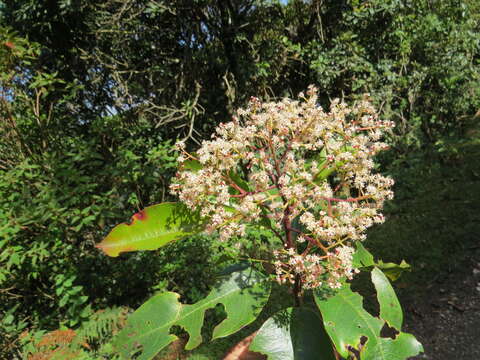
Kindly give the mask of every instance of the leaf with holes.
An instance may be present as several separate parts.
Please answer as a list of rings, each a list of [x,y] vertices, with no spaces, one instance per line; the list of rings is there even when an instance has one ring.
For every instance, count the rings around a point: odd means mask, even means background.
[[[380,307],[380,317],[387,322],[390,327],[397,329],[401,329],[403,321],[403,313],[400,304],[392,286],[383,272],[377,268],[374,268],[371,274],[372,281],[377,293],[377,297]]]
[[[262,326],[257,333],[248,350],[267,355],[267,360],[335,360],[332,345],[326,333],[318,313],[308,308],[288,308],[277,313],[267,320]]]
[[[101,243],[95,245],[111,257],[115,257],[124,252],[143,250],[155,250],[167,244],[172,241],[180,239],[192,234],[200,232],[203,228],[201,219],[198,213],[194,213],[181,203],[167,202],[148,207],[133,216],[130,224],[124,223],[116,226]]]
[[[372,280],[375,286],[380,307],[380,317],[374,317],[363,308],[363,298],[357,293],[352,291],[349,284],[345,284],[334,296],[326,299],[320,297],[318,293],[315,294],[315,301],[321,312],[326,330],[340,355],[346,358],[353,353],[360,354],[361,360],[404,360],[409,357],[414,356],[423,351],[422,345],[410,334],[400,332],[403,317],[399,303],[386,276],[376,267],[372,272]],[[394,338],[382,337],[382,330],[386,324],[396,327]]]
[[[183,304],[178,301],[179,294],[171,292],[162,293],[154,296],[145,303],[130,316],[125,327],[114,340],[114,345],[124,359],[131,359],[133,353],[141,351],[140,360],[152,359],[157,353],[178,337],[170,333],[171,327],[175,325],[182,327],[189,335],[189,340],[186,346],[187,350],[193,349],[202,342],[201,329],[204,323],[205,311],[214,307],[221,302],[224,306],[228,317],[214,328],[212,339],[228,336],[255,320],[267,301],[270,293],[270,283],[267,277],[251,268],[232,273],[217,284],[206,298],[192,305]]]

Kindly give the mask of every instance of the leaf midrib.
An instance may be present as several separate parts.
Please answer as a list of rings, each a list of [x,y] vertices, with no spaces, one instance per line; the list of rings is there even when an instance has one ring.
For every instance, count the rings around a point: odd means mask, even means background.
[[[186,236],[191,234],[194,232],[185,232],[181,230],[174,230],[176,231],[167,232],[163,231],[165,232],[159,231],[160,235],[157,234],[153,236],[145,237],[138,237],[140,236],[130,238],[129,240],[124,240],[117,242],[112,243],[108,245],[103,245],[104,248],[113,248],[122,247],[126,245],[136,244],[141,242],[144,241],[148,241],[156,238],[159,237],[177,234],[179,236]],[[173,239],[169,241],[173,241],[175,239]]]

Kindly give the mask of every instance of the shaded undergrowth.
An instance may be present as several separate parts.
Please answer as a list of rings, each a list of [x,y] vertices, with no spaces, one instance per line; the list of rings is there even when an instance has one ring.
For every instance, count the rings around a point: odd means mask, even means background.
[[[443,155],[429,150],[421,155],[412,154],[399,161],[391,170],[391,174],[396,180],[396,198],[385,207],[387,221],[383,225],[373,228],[369,233],[365,245],[377,257],[385,261],[400,262],[403,258],[411,265],[412,271],[402,276],[397,284],[403,295],[419,296],[427,289],[426,285],[441,279],[451,272],[461,271],[472,249],[479,246],[478,237],[480,230],[480,164],[478,160],[480,153],[480,145],[474,142],[458,144],[454,151]]]

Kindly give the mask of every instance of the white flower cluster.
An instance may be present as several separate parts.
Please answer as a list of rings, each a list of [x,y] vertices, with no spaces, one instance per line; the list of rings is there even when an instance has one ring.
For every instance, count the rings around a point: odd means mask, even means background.
[[[359,272],[358,269],[354,269],[352,266],[353,248],[346,246],[338,246],[333,253],[329,252],[324,256],[319,256],[315,254],[297,254],[293,248],[286,250],[274,251],[275,262],[274,262],[276,278],[277,282],[281,284],[289,283],[293,285],[298,277],[302,284],[304,289],[312,289],[321,286],[324,282],[331,288],[341,288],[341,278],[352,279],[354,274]]]
[[[352,261],[354,250],[351,246],[342,246],[335,247],[334,253],[327,253],[327,265],[326,265],[328,273],[327,284],[332,288],[340,288],[341,284],[340,280],[344,277],[348,279],[352,279],[354,274],[358,273],[360,271],[352,267]]]
[[[322,285],[321,277],[326,271],[325,267],[322,264],[322,257],[315,254],[297,254],[293,248],[289,248],[288,250],[274,251],[274,256],[275,260],[274,264],[275,268],[276,279],[279,284],[289,283],[293,285],[295,283],[297,276],[299,277],[304,289],[310,289],[318,287]]]
[[[268,224],[273,232],[282,239],[287,250],[294,253],[287,262],[277,268],[283,272],[303,277],[303,286],[314,287],[320,283],[311,277],[327,271],[332,273],[331,287],[339,285],[335,279],[344,276],[351,277],[351,240],[364,240],[366,228],[385,220],[380,212],[385,200],[392,198],[392,179],[373,172],[374,168],[373,156],[388,146],[380,140],[384,130],[393,127],[393,122],[379,120],[367,96],[352,107],[338,100],[333,101],[328,112],[319,106],[315,87],[310,87],[306,95],[300,94],[300,101],[285,99],[279,102],[263,103],[253,97],[246,109],[240,109],[231,122],[219,126],[210,141],[205,141],[195,155],[187,154],[180,143],[182,153],[178,161],[184,165],[170,189],[190,208],[200,210],[203,217],[209,219],[207,232],[219,231],[221,238],[244,235],[246,223]],[[202,166],[196,170],[185,165],[190,161],[198,161]],[[307,249],[299,256],[296,249],[299,244]],[[323,255],[317,258],[307,258],[310,253]],[[298,219],[296,227],[291,224]],[[297,234],[295,243],[293,234]]]

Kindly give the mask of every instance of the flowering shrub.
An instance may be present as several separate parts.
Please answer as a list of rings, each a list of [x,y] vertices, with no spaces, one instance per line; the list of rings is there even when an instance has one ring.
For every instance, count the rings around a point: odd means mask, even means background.
[[[328,112],[318,106],[315,87],[310,87],[306,95],[300,94],[298,101],[287,99],[277,102],[264,103],[253,97],[245,110],[241,108],[231,122],[219,126],[210,141],[205,141],[195,155],[188,153],[183,143],[177,144],[182,153],[179,158],[180,169],[170,189],[182,203],[165,203],[152,206],[133,216],[132,223],[118,225],[98,246],[112,257],[126,251],[154,249],[196,232],[219,233],[220,240],[236,241],[243,237],[249,225],[262,226],[268,229],[278,238],[280,246],[272,246],[272,252],[266,259],[254,259],[272,264],[274,274],[269,275],[254,265],[233,273],[219,281],[206,298],[192,305],[179,303],[179,294],[169,292],[156,295],[139,308],[129,319],[125,328],[116,338],[115,346],[125,359],[141,348],[141,359],[150,359],[177,337],[169,333],[172,326],[179,325],[190,335],[185,349],[192,349],[202,342],[201,330],[206,310],[222,302],[228,316],[213,330],[213,339],[230,335],[251,322],[257,317],[269,297],[271,279],[291,286],[296,305],[273,316],[259,330],[250,347],[254,351],[267,355],[269,359],[317,359],[320,353],[327,359],[339,358],[372,359],[404,359],[420,352],[422,348],[412,335],[401,332],[403,317],[399,303],[382,267],[361,244],[367,228],[384,220],[381,210],[385,200],[391,199],[393,180],[374,172],[373,156],[388,146],[380,140],[383,132],[393,127],[393,122],[379,120],[367,97],[350,107],[338,100],[333,101]],[[351,290],[348,281],[361,270],[370,272],[380,308],[380,317],[373,316],[363,309],[361,296]],[[303,304],[303,294],[311,288],[318,309],[322,316]],[[381,330],[387,325],[398,330],[394,339],[382,337]],[[321,289],[329,289],[334,295],[325,298]],[[402,264],[395,268],[396,273],[406,266]]]
[[[285,248],[275,251],[277,280],[281,283],[298,281],[305,289],[321,286],[320,275],[328,274],[326,282],[330,287],[339,288],[341,278],[345,276],[350,279],[355,271],[352,267],[352,241],[365,239],[365,229],[376,223],[385,221],[380,211],[385,200],[392,198],[393,179],[373,173],[374,163],[372,159],[377,152],[386,148],[386,144],[379,141],[383,131],[393,126],[392,122],[378,120],[374,110],[367,97],[352,108],[336,99],[327,113],[317,105],[316,88],[310,87],[306,97],[299,95],[303,102],[286,99],[278,103],[262,103],[256,98],[252,98],[247,109],[241,109],[231,122],[219,126],[213,140],[204,142],[195,156],[185,152],[183,143],[177,144],[183,152],[179,159],[180,164],[190,160],[198,161],[203,167],[198,171],[186,169],[180,171],[170,189],[192,210],[198,209],[203,217],[208,218],[207,232],[219,231],[221,239],[245,235],[245,226],[252,223],[265,224],[282,240]],[[237,173],[244,175],[246,187],[236,181]],[[291,225],[296,218],[300,219],[297,226]]]

